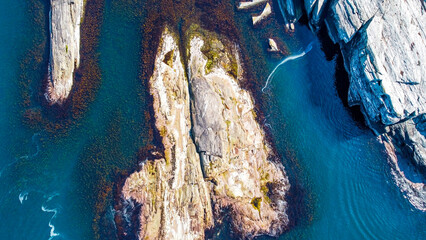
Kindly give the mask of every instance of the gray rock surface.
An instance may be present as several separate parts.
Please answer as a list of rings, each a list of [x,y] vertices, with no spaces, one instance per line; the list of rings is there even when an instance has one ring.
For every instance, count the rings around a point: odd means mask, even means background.
[[[426,111],[426,69],[423,64],[426,60],[426,10],[424,2],[415,0],[399,1],[376,1],[372,3],[360,0],[338,1],[331,5],[329,13],[325,19],[329,32],[330,37],[341,46],[346,68],[350,76],[349,105],[360,105],[369,125],[376,130],[382,126],[392,126],[386,129],[404,153],[408,156],[421,168],[426,168],[426,140],[424,131],[419,131],[416,126]]]
[[[223,107],[221,99],[216,95],[211,87],[203,77],[194,77],[191,83],[192,91],[197,94],[193,94],[194,110],[197,114],[193,114],[193,129],[195,141],[199,152],[203,152],[207,155],[212,155],[222,157],[222,141],[226,125],[225,121],[221,118],[217,117],[219,113],[223,112]]]
[[[372,1],[362,0],[299,0],[304,3],[305,9],[308,15],[311,27],[315,31],[324,23],[332,40],[339,44],[344,58],[345,67],[350,77],[350,83],[348,101],[351,106],[360,105],[367,123],[376,134],[389,140],[385,141],[388,149],[395,149],[413,161],[425,176],[426,160],[426,116],[426,54],[426,2],[422,0],[406,0],[402,1],[388,0],[376,0]],[[420,198],[425,194],[418,192],[424,187],[413,184],[400,184],[400,186],[411,186],[409,191],[407,187],[402,190],[417,199],[413,205],[424,211],[426,199]],[[403,174],[398,174],[397,182],[409,182]],[[391,158],[396,158],[396,154],[392,154]]]
[[[350,77],[350,83],[348,99],[350,105],[360,105],[365,116],[367,124],[378,134],[387,131],[391,131],[390,136],[394,136],[401,145],[405,138],[409,154],[419,166],[425,167],[425,133],[416,127],[417,123],[426,110],[426,69],[424,65],[426,58],[426,5],[424,1],[412,0],[401,1],[381,0],[372,1],[360,0],[338,0],[329,2],[321,0],[305,0],[304,4],[313,29],[318,29],[323,18],[330,36],[335,43],[339,43],[344,57],[345,67]]]
[[[48,101],[52,104],[57,103],[61,104],[68,96],[73,84],[73,76],[75,68],[79,66],[80,58],[79,52],[80,50],[80,26],[83,15],[83,0],[51,0],[50,23],[50,51],[49,74],[49,79],[47,89],[45,96]]]

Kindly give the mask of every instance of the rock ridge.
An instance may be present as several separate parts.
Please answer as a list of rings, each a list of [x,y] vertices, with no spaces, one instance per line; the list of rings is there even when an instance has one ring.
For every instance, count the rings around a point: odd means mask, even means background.
[[[220,222],[221,212],[226,209],[231,212],[231,227],[240,237],[250,239],[262,234],[276,236],[286,230],[289,220],[286,212],[288,207],[285,197],[290,185],[283,166],[277,161],[270,161],[274,158],[271,149],[265,142],[264,132],[256,121],[250,94],[238,86],[242,73],[237,46],[226,46],[213,34],[194,26],[189,29],[186,43],[187,71],[186,77],[176,34],[166,28],[162,34],[152,76],[149,81],[150,92],[152,96],[155,119],[155,126],[160,134],[164,148],[164,153],[157,153],[157,157],[142,162],[139,171],[131,174],[125,182],[122,191],[123,197],[126,201],[131,200],[141,206],[139,217],[140,226],[138,239],[204,239],[206,230],[213,228],[215,223]]]
[[[73,85],[74,72],[80,63],[80,27],[83,16],[83,0],[50,0],[51,7],[49,19],[50,31],[50,58],[48,68],[48,79],[46,93],[44,94],[47,100],[51,104],[62,104],[67,98]]]

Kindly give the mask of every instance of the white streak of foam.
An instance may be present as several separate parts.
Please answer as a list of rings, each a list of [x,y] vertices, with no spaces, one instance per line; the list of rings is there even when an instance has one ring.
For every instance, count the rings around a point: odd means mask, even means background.
[[[312,42],[308,44],[305,50],[300,53],[293,55],[291,55],[282,60],[273,70],[269,76],[268,77],[264,87],[262,89],[262,93],[266,89],[271,80],[278,68],[287,62],[293,60],[300,58],[307,54],[312,48],[312,46],[313,42]]]
[[[53,220],[55,219],[58,212],[58,209],[56,208],[50,209],[45,206],[46,203],[50,201],[53,197],[57,196],[60,194],[55,194],[51,196],[50,196],[42,206],[41,209],[43,212],[54,213],[50,220],[49,221],[48,225],[50,228],[50,235],[49,240],[51,240],[55,237],[60,236],[60,234],[56,232],[55,231],[55,227],[52,223]]]
[[[23,204],[23,201],[27,200],[28,196],[29,193],[26,191],[24,191],[20,193],[18,198],[19,198],[20,203]]]

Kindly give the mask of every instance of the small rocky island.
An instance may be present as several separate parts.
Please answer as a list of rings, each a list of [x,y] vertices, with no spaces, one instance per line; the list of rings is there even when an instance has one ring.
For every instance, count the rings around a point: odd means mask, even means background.
[[[50,104],[62,104],[68,97],[73,85],[75,69],[80,65],[80,26],[83,16],[83,0],[51,0],[51,9],[49,18],[50,32],[50,57],[48,69],[48,81],[45,96]]]
[[[285,198],[290,186],[283,166],[273,155],[270,147],[265,140],[265,133],[256,121],[251,94],[238,85],[243,75],[237,46],[221,40],[214,34],[193,26],[189,34],[186,50],[178,48],[177,34],[166,28],[161,37],[153,74],[149,82],[155,116],[155,125],[161,135],[164,152],[156,152],[153,159],[148,159],[141,164],[140,170],[130,175],[122,189],[123,197],[141,204],[139,219],[139,239],[172,239],[179,235],[181,239],[204,239],[205,231],[213,227],[221,217],[222,211],[226,209],[232,212],[231,223],[234,231],[244,238],[265,234],[276,237],[285,230],[289,221],[286,211],[288,207]],[[188,62],[182,63],[182,51],[187,51],[189,56]],[[183,69],[188,66],[187,72]]]

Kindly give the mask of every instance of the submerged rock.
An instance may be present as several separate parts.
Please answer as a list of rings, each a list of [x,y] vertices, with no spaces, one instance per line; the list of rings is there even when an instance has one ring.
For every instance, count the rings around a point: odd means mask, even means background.
[[[52,104],[58,103],[60,104],[67,99],[73,84],[73,76],[75,68],[79,66],[80,60],[80,26],[83,15],[83,0],[51,0],[50,23],[50,57],[48,69],[49,69],[47,88],[45,95],[46,99]]]
[[[142,163],[140,170],[130,175],[122,190],[124,199],[131,199],[142,205],[139,218],[140,222],[139,239],[204,239],[205,230],[213,227],[215,220],[220,221],[222,211],[226,209],[231,211],[231,222],[234,232],[245,238],[252,238],[261,234],[276,236],[285,230],[289,222],[285,197],[290,186],[283,167],[278,161],[273,161],[273,154],[265,139],[264,132],[256,121],[250,94],[238,86],[242,76],[237,49],[224,46],[218,39],[211,36],[207,37],[197,31],[191,32],[188,45],[188,78],[185,74],[176,38],[167,28],[162,35],[152,77],[149,81],[155,115],[155,125],[161,135],[164,151],[158,159],[148,159]],[[233,67],[237,67],[233,75],[229,74]]]

